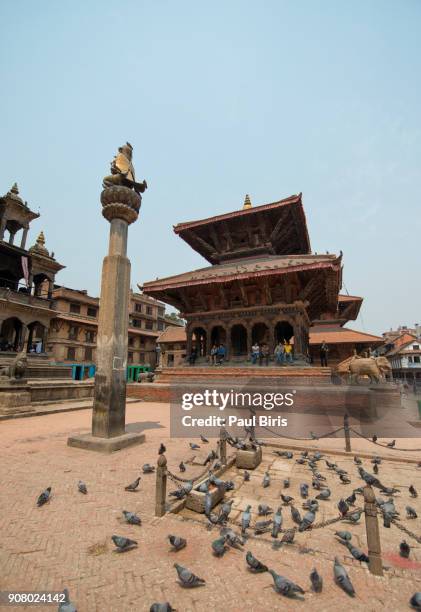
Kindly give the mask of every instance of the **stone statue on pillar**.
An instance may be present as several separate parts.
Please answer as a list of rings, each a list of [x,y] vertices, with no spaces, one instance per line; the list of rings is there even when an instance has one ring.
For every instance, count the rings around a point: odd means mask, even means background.
[[[103,262],[97,339],[97,361],[92,422],[92,435],[71,436],[68,441],[69,445],[105,452],[109,452],[143,442],[145,437],[139,433],[125,433],[126,376],[128,343],[128,306],[130,286],[130,262],[127,255],[128,226],[137,220],[141,204],[141,195],[147,187],[146,181],[137,184],[132,160],[132,146],[127,143],[120,148],[111,165],[111,175],[104,178],[101,196],[102,214],[110,223],[109,250]]]

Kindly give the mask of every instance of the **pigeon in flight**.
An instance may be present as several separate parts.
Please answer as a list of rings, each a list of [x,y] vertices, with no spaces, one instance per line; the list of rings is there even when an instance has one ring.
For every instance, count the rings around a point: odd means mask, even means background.
[[[182,587],[189,588],[205,585],[205,580],[200,578],[194,574],[186,568],[176,563],[175,562],[174,567],[176,568],[179,580],[179,583]]]
[[[37,500],[37,506],[39,507],[47,503],[49,500],[51,496],[51,492],[52,488],[48,487],[47,489],[42,492],[39,496]]]

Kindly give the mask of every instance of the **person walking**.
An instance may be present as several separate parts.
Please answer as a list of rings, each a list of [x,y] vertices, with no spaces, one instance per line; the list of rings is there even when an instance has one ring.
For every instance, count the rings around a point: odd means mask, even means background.
[[[328,362],[327,360],[329,348],[328,347],[324,340],[323,340],[321,345],[320,348],[320,359],[321,367],[326,367],[328,366]]]
[[[285,340],[284,344],[284,348],[285,358],[286,362],[288,362],[292,364],[293,360],[292,351],[292,346],[289,340]]]
[[[284,362],[284,349],[283,345],[281,341],[279,341],[276,346],[274,350],[274,354],[276,363],[278,365],[282,365]]]
[[[260,348],[258,343],[256,342],[252,345],[251,354],[252,364],[254,365],[256,364],[260,354]]]

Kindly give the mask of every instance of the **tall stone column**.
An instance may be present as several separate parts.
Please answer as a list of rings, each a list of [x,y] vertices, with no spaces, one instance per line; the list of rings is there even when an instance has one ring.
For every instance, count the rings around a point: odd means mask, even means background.
[[[133,181],[126,179],[126,174],[118,181],[119,174],[114,172],[111,176],[104,179],[104,189],[101,194],[102,214],[110,223],[109,250],[103,262],[97,340],[95,385],[91,435],[80,435],[69,438],[68,445],[105,452],[109,452],[143,442],[146,436],[139,433],[125,433],[126,376],[128,341],[128,305],[130,286],[130,262],[127,255],[128,226],[137,220],[142,198],[136,189],[129,188],[129,184],[140,186]],[[131,152],[126,148],[131,162]]]

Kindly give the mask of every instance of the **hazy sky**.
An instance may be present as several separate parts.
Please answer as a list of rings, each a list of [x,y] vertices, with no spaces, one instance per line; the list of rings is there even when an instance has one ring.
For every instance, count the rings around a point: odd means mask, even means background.
[[[149,181],[139,219],[129,230],[129,256],[132,262],[132,284],[205,266],[206,262],[171,231],[174,224],[239,209],[247,192],[255,204],[270,202],[302,191],[313,251],[344,252],[344,282],[349,293],[365,297],[361,318],[349,326],[377,333],[400,324],[411,324],[421,321],[420,242],[421,144],[421,4],[420,0],[367,0],[213,1],[94,1],[4,0],[0,4],[0,194],[17,181],[23,198],[43,216],[32,224],[29,245],[43,228],[47,246],[66,267],[56,281],[98,295],[101,263],[106,250],[109,223],[102,219],[99,198],[102,180],[119,145],[128,140],[133,144],[137,179]]]

